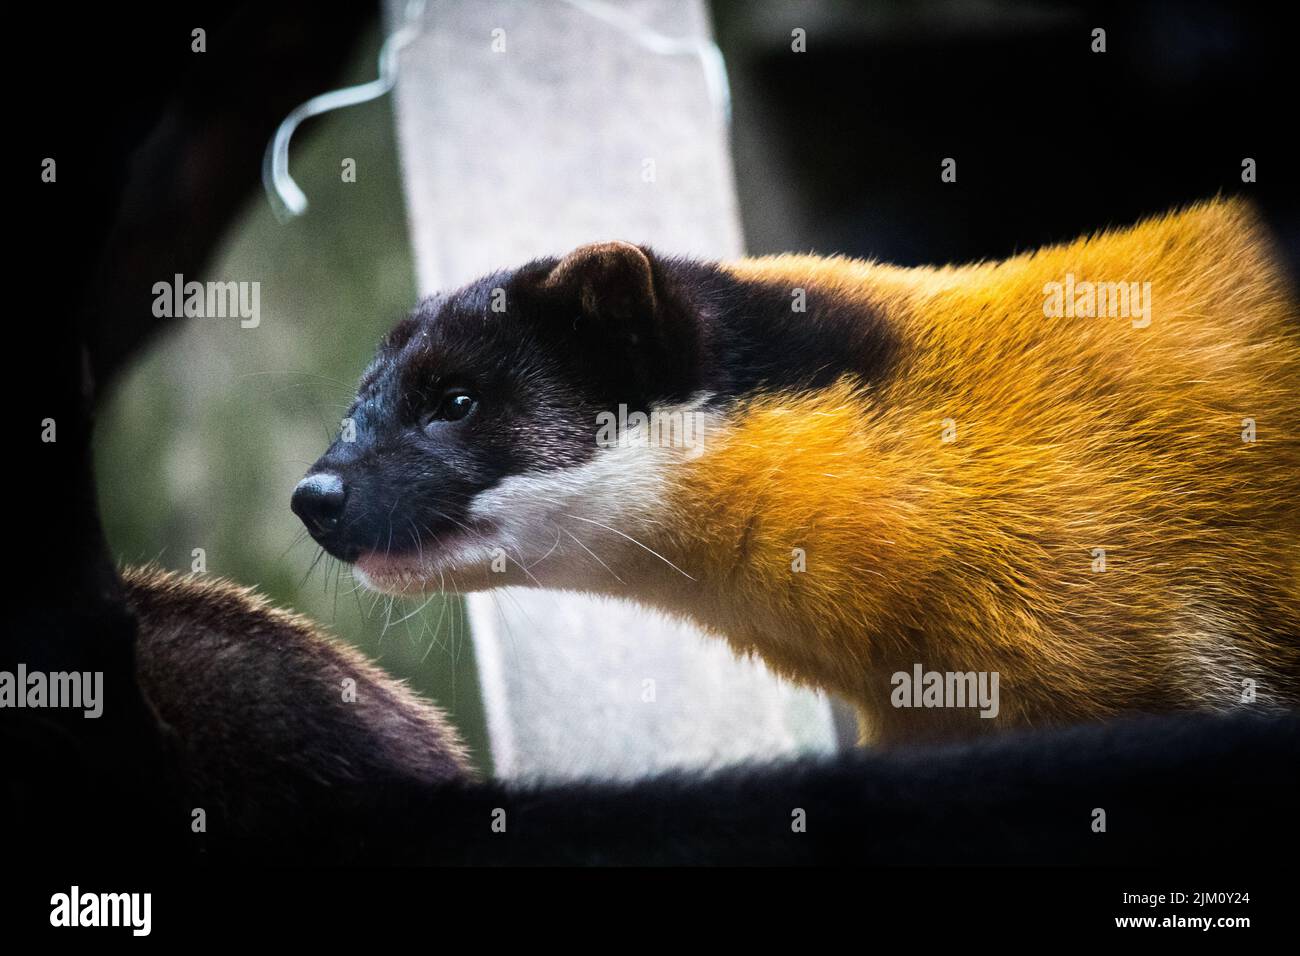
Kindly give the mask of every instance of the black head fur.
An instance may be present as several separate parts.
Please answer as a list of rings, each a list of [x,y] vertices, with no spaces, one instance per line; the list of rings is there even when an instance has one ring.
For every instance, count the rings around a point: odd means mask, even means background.
[[[403,553],[471,526],[470,500],[508,476],[575,466],[596,454],[597,415],[602,412],[643,411],[705,395],[715,407],[759,391],[818,388],[850,373],[870,382],[885,373],[896,347],[883,322],[867,306],[809,288],[806,312],[794,312],[789,284],[740,280],[714,264],[667,258],[625,242],[585,245],[563,259],[538,259],[516,270],[494,273],[451,293],[429,297],[385,338],[348,414],[355,429],[354,441],[337,440],[310,471],[339,474],[349,491],[338,526],[315,536],[335,556],[349,561],[366,552]],[[449,389],[465,390],[475,398],[473,413],[455,422],[428,420]]]

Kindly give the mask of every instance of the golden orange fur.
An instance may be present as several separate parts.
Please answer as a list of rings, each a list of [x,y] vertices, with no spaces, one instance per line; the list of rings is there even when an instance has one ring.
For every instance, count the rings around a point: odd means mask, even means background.
[[[1300,320],[1260,222],[1242,202],[1214,200],[1168,216],[1002,261],[957,268],[904,269],[857,261],[796,256],[749,259],[726,266],[737,276],[838,293],[872,305],[901,336],[900,363],[875,387],[845,381],[822,391],[767,395],[747,403],[710,434],[706,453],[673,469],[669,499],[675,512],[646,542],[682,569],[713,569],[691,581],[643,553],[635,596],[695,619],[790,678],[843,694],[861,708],[864,736],[884,742],[956,735],[999,727],[1110,717],[1124,712],[1228,708],[1240,705],[1254,681],[1257,706],[1295,706],[1300,697]],[[936,671],[998,671],[1002,711],[993,721],[967,710],[900,710],[890,706],[890,675],[918,664]],[[1152,321],[1144,328],[1123,317],[1046,317],[1045,289],[1069,273],[1082,282],[1151,282]],[[806,572],[792,571],[794,548],[806,552]],[[1256,441],[1242,440],[1247,418],[1256,422]],[[956,440],[943,441],[946,419]]]

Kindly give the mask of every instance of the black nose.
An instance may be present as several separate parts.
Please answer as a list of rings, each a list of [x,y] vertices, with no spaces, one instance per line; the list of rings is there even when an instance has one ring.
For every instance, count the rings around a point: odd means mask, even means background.
[[[327,534],[336,528],[342,515],[347,494],[344,483],[338,475],[326,471],[306,476],[296,487],[291,498],[291,508],[313,535]]]

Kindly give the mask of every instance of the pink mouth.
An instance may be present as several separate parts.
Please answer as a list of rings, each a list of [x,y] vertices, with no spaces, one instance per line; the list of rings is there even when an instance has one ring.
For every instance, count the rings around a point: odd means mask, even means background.
[[[375,585],[390,591],[423,590],[435,575],[442,561],[455,554],[460,546],[481,540],[479,526],[441,534],[423,542],[423,550],[388,554],[375,551],[362,554],[354,562],[354,568]]]
[[[391,578],[404,577],[420,573],[422,563],[416,555],[384,555],[373,552],[359,556],[354,563],[355,567],[369,576],[377,578]]]
[[[354,571],[360,574],[363,584],[371,588],[390,593],[423,592],[432,573],[416,554],[386,556],[378,553],[361,555],[354,563]]]

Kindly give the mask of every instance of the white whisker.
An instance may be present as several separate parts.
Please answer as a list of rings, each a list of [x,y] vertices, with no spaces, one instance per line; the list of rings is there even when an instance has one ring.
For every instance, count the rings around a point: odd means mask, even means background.
[[[585,517],[569,514],[565,514],[564,516],[590,523],[616,534],[622,537],[658,558],[670,567],[689,579],[695,581],[694,577],[675,565],[665,557],[631,536],[617,529]]]

